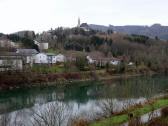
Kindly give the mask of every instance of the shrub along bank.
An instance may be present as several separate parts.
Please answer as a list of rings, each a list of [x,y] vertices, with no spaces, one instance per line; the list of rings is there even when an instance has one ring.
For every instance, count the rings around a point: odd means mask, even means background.
[[[163,99],[158,99],[154,101],[151,103],[147,103],[143,105],[137,105],[132,107],[126,111],[119,113],[115,115],[115,114],[113,115],[109,118],[103,119],[99,121],[96,121],[90,124],[89,126],[103,126],[118,125],[123,123],[129,121],[129,113],[132,113],[133,115],[133,117],[139,117],[154,110],[156,110],[160,108],[162,108],[166,106],[168,106],[168,98],[161,98]]]

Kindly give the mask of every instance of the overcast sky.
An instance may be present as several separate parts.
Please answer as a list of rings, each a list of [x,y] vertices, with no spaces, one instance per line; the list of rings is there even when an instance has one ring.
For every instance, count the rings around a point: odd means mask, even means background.
[[[168,0],[0,0],[0,32],[7,33],[11,33],[16,31],[25,30],[35,30],[36,32],[40,32],[44,30],[48,30],[51,28],[55,28],[59,26],[72,27],[77,25],[78,15],[81,19],[81,22],[86,22],[90,24],[94,24],[109,25],[109,24],[116,25],[150,25],[156,23],[160,23],[164,25],[168,25]]]

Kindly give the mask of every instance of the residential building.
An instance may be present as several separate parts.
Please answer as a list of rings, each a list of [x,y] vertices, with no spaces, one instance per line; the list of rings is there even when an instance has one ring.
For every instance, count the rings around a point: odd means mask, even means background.
[[[105,57],[103,53],[95,51],[96,52],[92,52],[87,55],[86,59],[87,59],[89,64],[95,64],[97,66],[104,66],[108,63],[112,65],[119,65],[121,61],[119,58],[109,57]]]
[[[48,58],[47,54],[43,53],[39,53],[37,54],[33,57],[35,65],[36,64],[48,64]]]
[[[23,68],[23,61],[22,56],[21,56],[16,53],[12,53],[14,52],[10,53],[12,52],[4,52],[0,53],[0,71],[16,70],[22,70]]]
[[[88,31],[92,30],[91,29],[87,23],[82,23],[80,26],[80,28],[87,32]]]
[[[16,53],[21,56],[22,56],[24,65],[29,64],[32,66],[33,64],[34,57],[37,53],[38,54],[37,50],[33,49],[17,49]]]
[[[48,58],[48,63],[53,64],[55,64],[57,62],[57,58],[56,54],[52,53],[46,53],[46,54]]]
[[[66,57],[62,54],[58,54],[56,57],[56,62],[65,62],[66,61]]]

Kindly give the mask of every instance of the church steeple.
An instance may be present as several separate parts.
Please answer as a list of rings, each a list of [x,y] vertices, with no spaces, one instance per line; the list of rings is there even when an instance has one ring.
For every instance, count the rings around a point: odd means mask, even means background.
[[[80,27],[80,18],[78,16],[78,23],[77,27]]]

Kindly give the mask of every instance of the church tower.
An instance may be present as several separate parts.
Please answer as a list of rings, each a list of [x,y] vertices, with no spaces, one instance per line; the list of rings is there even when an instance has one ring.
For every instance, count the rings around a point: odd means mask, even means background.
[[[78,18],[78,23],[77,27],[80,27],[80,18]]]

